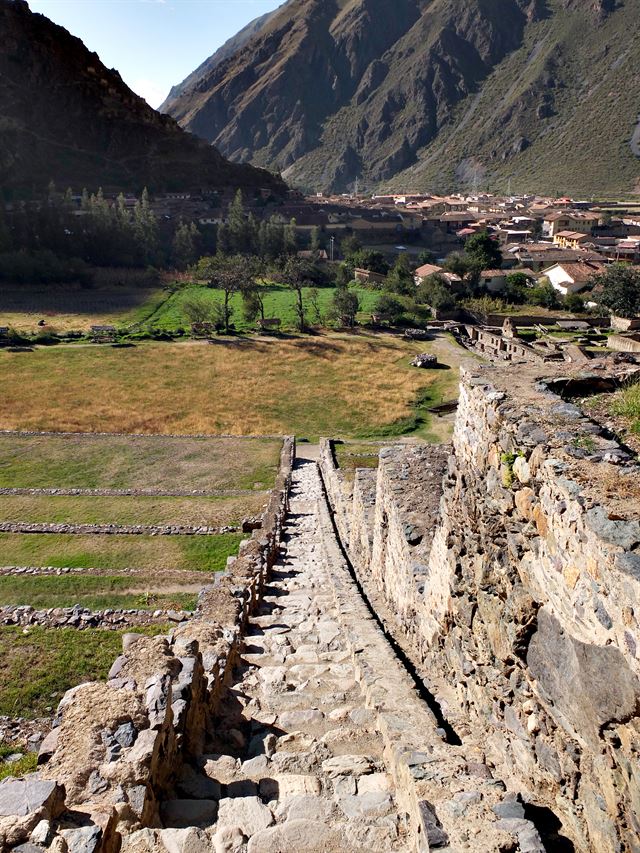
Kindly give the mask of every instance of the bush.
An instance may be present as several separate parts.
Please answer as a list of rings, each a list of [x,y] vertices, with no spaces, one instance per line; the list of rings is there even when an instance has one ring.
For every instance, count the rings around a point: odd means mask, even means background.
[[[583,297],[576,293],[565,296],[563,307],[567,310],[573,313],[581,313],[585,311],[585,305]]]
[[[375,307],[375,313],[381,321],[393,324],[402,322],[404,318],[405,307],[399,299],[388,293],[383,293],[378,300]]]

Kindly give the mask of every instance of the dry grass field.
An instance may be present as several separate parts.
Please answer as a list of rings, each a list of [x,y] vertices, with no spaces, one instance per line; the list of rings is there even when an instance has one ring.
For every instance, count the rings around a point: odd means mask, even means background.
[[[103,347],[61,347],[25,353],[0,352],[0,381],[5,402],[0,413],[0,428],[9,429],[258,435],[292,433],[315,440],[319,434],[352,436],[396,434],[428,427],[427,418],[415,423],[415,401],[436,404],[457,396],[458,366],[465,353],[448,343],[445,361],[452,370],[422,371],[410,367],[409,361],[418,353],[442,345],[410,342],[389,334],[329,333],[312,337],[216,339],[215,343],[146,343],[130,349]]]

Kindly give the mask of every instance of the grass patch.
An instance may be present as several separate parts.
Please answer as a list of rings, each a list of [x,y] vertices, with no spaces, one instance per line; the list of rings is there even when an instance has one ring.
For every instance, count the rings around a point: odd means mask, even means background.
[[[206,572],[212,572],[224,569],[227,557],[237,553],[238,546],[243,537],[237,534],[227,534],[204,536],[88,535],[58,534],[22,534],[0,533],[0,564],[6,566],[44,566],[58,568],[97,568],[116,571],[130,568],[160,571],[167,568]]]
[[[14,436],[0,435],[0,487],[25,488],[103,488],[123,489],[138,488],[175,490],[266,489],[272,486],[279,461],[281,441],[268,439],[200,438],[125,436]],[[94,411],[84,404],[84,426],[89,431],[100,427]],[[61,363],[77,364],[76,356],[96,350],[75,351],[66,350]],[[26,394],[16,386],[15,397],[29,407],[32,394]],[[145,409],[144,395],[136,400],[140,413]],[[134,393],[135,377],[131,373],[129,393]],[[45,375],[39,380],[45,385],[49,384]],[[7,363],[0,361],[0,375]],[[116,351],[116,358],[128,351]],[[91,358],[86,366],[89,370],[93,362]],[[52,427],[65,425],[49,422]],[[45,363],[39,366],[46,372]],[[114,420],[113,427],[119,429]]]
[[[9,777],[20,777],[26,774],[33,772],[37,769],[37,753],[26,753],[22,758],[15,762],[11,763],[0,763],[0,781]],[[6,754],[10,755],[21,751],[14,746],[6,748]],[[4,747],[0,746],[0,759],[2,756],[2,751]]]
[[[614,394],[611,400],[611,410],[613,414],[620,416],[628,420],[630,429],[635,435],[640,435],[640,384],[634,384]]]
[[[153,316],[153,327],[168,331],[191,327],[184,311],[184,306],[187,301],[195,296],[200,300],[213,303],[223,301],[223,292],[216,289],[194,285],[179,289],[162,304]],[[283,329],[294,330],[297,326],[295,307],[295,294],[287,287],[271,283],[264,291],[265,316],[280,318]],[[309,324],[325,324],[331,309],[335,287],[317,288],[317,305],[320,312],[319,319],[310,301],[311,288],[303,288],[303,297],[307,310]],[[363,288],[353,288],[360,300],[360,320],[368,320],[380,295],[379,292]],[[243,302],[240,294],[234,294],[230,303],[233,312],[232,321],[238,331],[255,330],[257,323],[245,321],[243,315]]]
[[[91,610],[118,609],[177,609],[194,610],[197,595],[193,592],[174,591],[162,592],[162,586],[153,586],[153,579],[105,575],[93,576],[52,575],[48,576],[0,576],[0,605],[30,605],[37,609],[62,608],[80,605]],[[147,586],[142,585],[147,580]]]
[[[352,442],[335,445],[335,453],[337,464],[341,470],[350,471],[360,468],[378,468],[379,456],[380,444],[368,444],[360,442]]]
[[[0,632],[0,715],[25,717],[31,719],[51,715],[65,691],[82,682],[105,679],[113,661],[121,650],[122,632],[99,630],[49,629],[34,627],[25,632],[21,627],[1,627]],[[166,633],[167,626],[135,628],[136,633],[151,635]]]
[[[145,344],[132,349],[58,348],[23,354],[0,353],[0,375],[5,403],[0,414],[0,428],[173,433],[208,433],[248,435],[293,433],[313,440],[322,434],[349,437],[364,435],[396,435],[418,427],[412,405],[418,395],[431,394],[434,401],[457,386],[457,370],[428,372],[409,367],[414,355],[446,343],[420,344],[386,334],[330,334],[279,339],[216,339],[215,343]],[[467,352],[448,343],[443,360],[456,369]],[[48,457],[42,455],[39,467],[32,464],[29,479],[54,480],[47,472]],[[96,455],[96,479],[113,481]],[[206,470],[225,471],[226,455],[217,466],[208,461]],[[246,457],[237,470],[247,470]]]
[[[268,495],[261,493],[237,497],[199,498],[117,497],[46,495],[0,495],[0,522],[87,524],[152,525],[184,525],[217,527],[238,526],[244,517],[260,515]]]
[[[42,320],[46,322],[45,330],[50,332],[89,331],[92,325],[114,325],[118,327],[126,327],[143,322],[160,307],[167,297],[167,292],[159,288],[140,287],[133,284],[117,284],[112,282],[84,288],[77,285],[34,285],[18,287],[6,284],[0,285],[0,325],[7,325],[24,332],[43,331],[37,324]],[[113,275],[117,278],[118,273],[114,270]]]

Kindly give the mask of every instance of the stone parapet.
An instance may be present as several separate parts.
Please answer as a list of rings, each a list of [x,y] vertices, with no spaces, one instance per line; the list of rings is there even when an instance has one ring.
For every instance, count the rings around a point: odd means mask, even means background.
[[[165,637],[146,637],[133,633],[123,636],[123,652],[114,662],[106,683],[81,684],[66,693],[58,707],[57,725],[43,743],[39,758],[41,769],[25,781],[9,779],[0,784],[0,851],[26,844],[43,821],[48,822],[47,839],[50,849],[118,853],[122,836],[145,826],[158,826],[160,801],[170,798],[184,762],[199,755],[225,685],[237,658],[248,617],[260,599],[265,579],[278,551],[286,512],[295,445],[294,438],[286,438],[283,445],[279,475],[262,519],[264,525],[241,545],[238,557],[211,587],[202,590],[194,616]]]
[[[378,473],[371,550],[353,545],[363,540],[355,489],[350,502],[326,453],[320,462],[339,526],[349,519],[348,551],[361,582],[388,630],[408,654],[466,747],[478,746],[498,776],[539,810],[548,845],[573,843],[575,851],[607,853],[640,849],[640,774],[637,757],[640,740],[640,470],[636,456],[581,411],[570,398],[615,389],[630,373],[624,365],[602,364],[593,372],[561,377],[555,365],[519,366],[517,370],[479,365],[473,372],[464,371],[452,450],[418,454],[409,446],[382,451]],[[441,484],[429,483],[427,473],[441,467]],[[335,494],[342,495],[342,506],[333,503]]]

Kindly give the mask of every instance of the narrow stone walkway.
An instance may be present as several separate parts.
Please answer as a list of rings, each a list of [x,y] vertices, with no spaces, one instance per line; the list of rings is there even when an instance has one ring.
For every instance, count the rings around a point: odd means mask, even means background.
[[[208,827],[215,851],[262,853],[389,851],[410,850],[405,823],[395,804],[392,783],[382,759],[382,740],[375,730],[375,715],[365,705],[335,607],[332,584],[322,537],[333,533],[323,529],[318,507],[324,498],[316,464],[300,460],[295,469],[291,505],[280,562],[276,564],[260,613],[252,619],[236,684],[232,685],[212,743],[202,761],[206,779],[193,779],[191,789],[209,786],[212,807],[218,799],[216,815]],[[182,826],[198,824],[184,800],[166,804],[165,825]],[[204,807],[204,800],[192,804],[195,811]],[[185,779],[185,795],[190,786]]]

